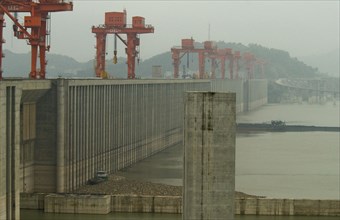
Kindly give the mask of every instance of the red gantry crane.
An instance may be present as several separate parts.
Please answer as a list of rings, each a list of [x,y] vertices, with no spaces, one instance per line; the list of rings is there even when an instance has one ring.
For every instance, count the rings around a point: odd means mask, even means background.
[[[175,47],[171,48],[173,62],[174,68],[174,78],[178,78],[179,76],[179,67],[181,58],[186,54],[191,53],[198,53],[199,73],[199,78],[202,79],[204,78],[205,68],[205,58],[210,55],[212,60],[212,72],[214,71],[215,65],[215,61],[213,56],[216,52],[217,48],[213,41],[205,41],[204,44],[204,48],[195,48],[194,45],[194,41],[191,37],[191,39],[182,39],[182,46],[180,47]]]
[[[19,39],[23,39],[27,40],[28,45],[31,45],[31,70],[29,76],[32,79],[45,79],[46,73],[46,51],[49,51],[50,47],[48,40],[48,38],[50,31],[48,26],[49,12],[72,11],[73,9],[73,5],[71,1],[63,0],[0,0],[0,72],[0,79],[2,79],[2,58],[4,57],[2,49],[2,44],[6,42],[3,38],[3,27],[5,27],[4,15],[6,14],[13,22],[13,28],[14,36]],[[17,17],[17,13],[21,13],[19,12],[30,13],[30,15],[24,17],[24,24],[20,24]],[[37,67],[38,52],[39,53],[40,65],[40,71]]]
[[[121,12],[105,12],[105,25],[93,26],[92,29],[92,33],[95,33],[96,37],[96,63],[95,70],[96,76],[104,78],[107,74],[105,70],[106,43],[107,34],[115,34],[114,47],[114,52],[113,63],[117,63],[117,51],[116,47],[117,37],[126,45],[127,62],[128,72],[128,79],[135,79],[135,61],[138,56],[139,50],[138,52],[137,48],[140,44],[139,34],[154,33],[154,27],[150,25],[145,25],[145,17],[136,16],[132,17],[132,25],[128,25],[126,22],[126,11]],[[124,40],[120,35],[123,34],[127,34],[127,40]]]
[[[179,78],[179,66],[181,62],[181,58],[186,54],[193,53],[198,53],[199,79],[208,78],[204,77],[205,69],[205,58],[210,58],[211,62],[211,79],[216,79],[215,72],[219,60],[221,71],[221,79],[225,79],[225,70],[226,60],[229,60],[228,66],[229,68],[229,78],[230,80],[243,78],[248,80],[254,78],[254,72],[255,64],[259,65],[261,69],[260,70],[262,74],[262,78],[264,78],[264,66],[267,62],[256,57],[250,52],[246,52],[241,56],[240,50],[233,53],[232,48],[226,48],[220,49],[211,41],[204,41],[204,48],[194,48],[194,41],[191,37],[191,39],[182,39],[182,45],[179,47],[175,47],[171,48],[174,70],[174,78]],[[239,77],[240,63],[241,59],[241,67],[245,68],[246,74],[244,77]]]
[[[191,37],[191,39],[182,39],[182,43],[181,47],[175,47],[171,48],[173,62],[174,68],[174,78],[179,78],[179,67],[181,58],[186,54],[193,53],[198,53],[199,62],[199,77],[200,79],[204,78],[205,68],[205,57],[210,58],[211,62],[211,78],[216,79],[215,72],[217,65],[216,61],[220,61],[221,69],[221,78],[225,80],[225,66],[226,60],[229,60],[229,79],[238,79],[239,77],[238,73],[240,68],[239,64],[239,60],[241,59],[240,51],[236,51],[233,53],[231,48],[218,49],[215,44],[211,41],[204,41],[204,48],[194,48],[194,41]],[[236,68],[234,75],[234,67]]]

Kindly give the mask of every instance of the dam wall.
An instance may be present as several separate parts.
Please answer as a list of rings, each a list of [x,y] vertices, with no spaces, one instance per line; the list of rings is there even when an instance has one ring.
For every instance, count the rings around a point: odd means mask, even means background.
[[[265,104],[267,104],[267,92],[268,94],[267,85],[267,80],[257,79],[253,79],[255,80],[249,80],[243,81],[243,101],[244,105],[243,112],[245,112],[253,110]]]
[[[53,80],[5,80],[0,82],[0,206],[6,208],[0,210],[0,219],[9,219],[18,218],[19,192],[70,192],[85,184],[88,179],[92,178],[97,170],[105,170],[111,173],[131,165],[172,145],[183,141],[184,91],[227,91],[236,92],[239,111],[243,111],[245,105],[242,93],[244,89],[242,81],[178,80],[95,80],[55,79]],[[264,101],[262,96],[257,105],[250,104],[249,106],[256,106]]]
[[[58,100],[57,117],[58,122],[57,129],[57,142],[53,147],[57,149],[55,169],[56,173],[50,172],[50,176],[56,174],[56,186],[51,185],[48,191],[69,192],[86,183],[88,179],[93,178],[97,170],[104,170],[111,173],[133,164],[166,148],[182,141],[183,113],[183,95],[185,91],[194,90],[210,90],[210,81],[178,81],[164,80],[160,81],[154,80],[132,81],[124,80],[120,81],[104,80],[89,81],[73,80],[58,80],[57,85]]]
[[[268,84],[267,80],[257,79],[252,79],[254,80],[245,81],[244,83],[246,89],[248,86],[248,96],[247,94],[248,99],[244,99],[244,102],[247,103],[248,107],[243,110],[246,111],[250,111],[258,108],[268,103],[268,99],[267,96],[268,92],[267,85]]]
[[[236,93],[236,113],[238,113],[243,112],[244,106],[243,98],[244,94],[244,88],[243,81],[241,80],[235,80],[221,79],[217,79],[219,80],[215,80],[211,81],[212,92],[229,92]]]
[[[241,80],[232,80],[224,79],[226,80],[219,79],[217,80],[211,80],[211,88],[213,92],[229,92],[236,93],[236,113],[244,112],[253,110],[268,103],[267,95],[268,91],[267,86],[267,80],[261,79],[254,79],[245,81]]]

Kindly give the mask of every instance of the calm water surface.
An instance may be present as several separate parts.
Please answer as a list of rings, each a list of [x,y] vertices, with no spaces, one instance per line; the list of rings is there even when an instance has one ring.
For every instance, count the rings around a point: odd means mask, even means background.
[[[275,198],[336,199],[340,199],[340,160],[339,156],[340,136],[339,132],[286,132],[282,133],[276,132],[268,132],[264,133],[237,134],[236,143],[236,190],[252,194]],[[237,116],[237,122],[269,122],[273,120],[281,120],[289,124],[332,126],[340,126],[339,111],[339,103],[329,103],[325,105],[296,104],[292,105],[285,104],[269,105],[260,108],[259,110]],[[183,147],[178,145],[167,149],[162,152],[118,173],[130,178],[175,185],[182,185],[182,175]],[[55,214],[48,214],[38,211],[32,211],[22,210],[22,220],[55,220],[80,219],[84,220],[93,219],[103,220],[110,219],[134,220],[141,219],[180,220],[182,215],[156,214],[138,214],[112,213],[104,216]],[[339,219],[336,217],[308,217],[236,216],[235,220],[330,220]]]
[[[292,132],[278,133],[275,132],[271,133],[263,133],[241,134],[237,136],[236,145],[236,189],[240,191],[275,198],[340,199],[340,157],[340,136],[339,132]],[[267,122],[273,120],[281,120],[289,124],[325,126],[333,126],[340,127],[340,115],[339,102],[335,103],[328,103],[324,105],[298,104],[290,105],[268,105],[256,111],[240,115],[236,118],[238,122]]]

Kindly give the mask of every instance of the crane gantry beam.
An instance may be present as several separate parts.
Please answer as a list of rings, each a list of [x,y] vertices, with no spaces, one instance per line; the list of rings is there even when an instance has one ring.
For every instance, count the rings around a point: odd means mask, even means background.
[[[47,26],[50,12],[71,11],[73,10],[73,5],[71,1],[61,0],[1,0],[0,3],[0,53],[0,79],[2,79],[2,58],[3,56],[2,45],[5,41],[3,38],[3,28],[5,25],[4,15],[6,14],[13,22],[13,26],[14,36],[20,39],[25,39],[31,47],[31,70],[28,76],[32,79],[45,79],[46,75],[46,51],[49,51],[50,47],[47,43],[47,36],[50,34]],[[24,16],[24,25],[20,24],[17,18],[10,13],[18,13],[20,12],[25,13],[30,13],[30,16]],[[40,70],[37,67],[38,52],[39,50]],[[30,29],[30,32],[27,30]]]

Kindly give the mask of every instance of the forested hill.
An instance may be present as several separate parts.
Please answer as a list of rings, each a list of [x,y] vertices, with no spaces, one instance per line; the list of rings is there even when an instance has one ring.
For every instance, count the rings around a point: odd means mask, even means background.
[[[265,75],[267,79],[306,77],[312,77],[319,73],[317,68],[310,67],[297,59],[290,56],[288,52],[281,50],[271,48],[267,48],[259,45],[253,44],[246,46],[239,43],[233,43],[217,42],[218,48],[231,48],[235,51],[241,51],[241,54],[245,52],[251,52],[257,57],[262,59],[266,62],[265,69]],[[94,60],[85,63],[81,63],[70,57],[48,53],[47,57],[48,61],[47,70],[47,76],[51,77],[62,76],[72,76],[83,77],[94,76]],[[4,65],[3,69],[5,77],[13,76],[28,76],[30,66],[30,54],[15,54],[7,50],[5,52],[6,56],[3,61]],[[170,75],[173,71],[171,53],[169,47],[169,51],[163,53],[142,61],[138,65],[136,61],[136,75],[142,77],[151,77],[152,66],[157,65],[162,66],[162,72]],[[118,78],[125,78],[127,74],[126,58],[118,58],[118,64],[113,64],[109,54],[107,57],[107,65],[106,71],[111,75]],[[187,72],[197,72],[198,67],[197,62],[197,54],[190,54],[188,57],[184,55],[181,61],[180,71],[183,72],[183,64],[185,67]],[[210,66],[209,61],[207,58],[206,69],[209,72]],[[259,75],[260,70],[257,68],[254,74]],[[196,47],[203,47],[201,43],[196,43]],[[241,68],[240,71],[246,71]]]
[[[240,45],[238,49],[231,44],[226,45],[236,50],[240,50],[242,52],[248,51],[252,53],[257,57],[263,59],[267,63],[265,66],[265,74],[268,79],[287,78],[312,77],[319,73],[318,69],[307,65],[301,61],[294,57],[291,57],[287,51],[280,50],[278,49],[268,48],[255,44],[251,44],[247,46]]]

